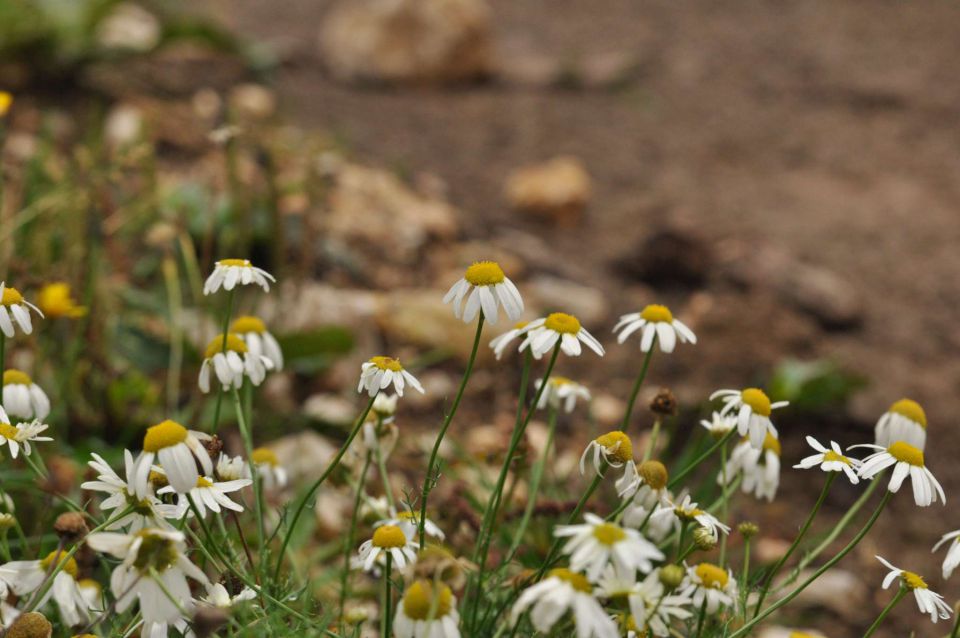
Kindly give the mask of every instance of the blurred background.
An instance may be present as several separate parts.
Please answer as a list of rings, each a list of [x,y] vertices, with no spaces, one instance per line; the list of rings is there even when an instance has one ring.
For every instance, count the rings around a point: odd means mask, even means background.
[[[44,321],[35,337],[17,342],[7,359],[35,375],[55,400],[54,429],[78,449],[99,448],[104,440],[136,447],[142,428],[170,414],[200,424],[211,417],[195,386],[199,355],[223,309],[198,293],[214,259],[248,256],[283,282],[271,296],[244,295],[242,310],[262,315],[283,344],[290,365],[270,379],[260,399],[259,433],[282,448],[327,454],[356,412],[353,388],[360,360],[381,352],[399,355],[427,385],[426,397],[411,397],[398,421],[412,436],[397,464],[397,481],[417,486],[424,461],[416,434],[434,431],[468,354],[472,329],[455,321],[439,298],[473,259],[496,259],[519,285],[531,316],[557,308],[572,312],[608,346],[607,357],[565,360],[561,371],[593,389],[591,417],[571,420],[563,443],[575,458],[591,435],[617,422],[639,361],[636,343],[617,347],[609,332],[620,314],[664,302],[699,335],[699,345],[655,358],[646,391],[669,386],[683,407],[671,433],[675,442],[695,435],[712,389],[758,385],[794,404],[780,419],[785,464],[780,495],[772,505],[738,498],[733,515],[761,523],[760,561],[778,556],[818,494],[821,477],[788,468],[806,454],[805,434],[849,444],[872,441],[873,423],[896,399],[911,397],[925,406],[930,426],[927,462],[953,501],[960,492],[956,422],[960,404],[960,250],[960,128],[957,124],[960,5],[940,2],[671,2],[656,0],[428,0],[129,2],[114,0],[0,0],[0,85],[14,100],[0,124],[4,180],[0,243],[7,279],[30,299],[49,281],[65,281],[87,314]],[[952,603],[960,588],[939,578],[940,555],[928,551],[941,534],[960,526],[952,506],[918,510],[904,493],[864,543],[783,622],[857,636],[889,598],[874,553],[921,574]],[[484,356],[455,429],[459,459],[500,454],[511,424],[518,363]],[[899,606],[885,635],[943,636],[950,628],[930,625],[910,603]],[[837,483],[822,520],[836,520],[859,490]],[[435,498],[452,498],[458,485],[449,480]],[[318,518],[319,534],[336,532],[336,523]]]

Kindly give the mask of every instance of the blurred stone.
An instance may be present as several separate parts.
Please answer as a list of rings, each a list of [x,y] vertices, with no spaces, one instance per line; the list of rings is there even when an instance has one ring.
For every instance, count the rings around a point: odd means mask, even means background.
[[[633,52],[612,51],[593,55],[584,59],[578,68],[577,76],[582,87],[589,89],[610,89],[622,86],[630,81],[635,76],[640,63]]]
[[[782,557],[789,547],[791,542],[776,538],[762,537],[754,542],[756,560],[761,564],[771,564]]]
[[[621,424],[626,408],[625,402],[619,398],[612,395],[603,393],[594,395],[591,405],[591,413],[601,427],[607,427],[618,426]]]
[[[692,228],[682,225],[673,225],[659,228],[643,239],[636,248],[619,259],[619,268],[628,276],[658,287],[682,286],[693,287],[702,285],[709,275],[714,261],[712,250],[707,240]]]
[[[232,111],[242,119],[262,120],[271,117],[276,112],[277,104],[277,98],[275,92],[262,85],[247,83],[232,88],[229,97],[229,103]]]
[[[335,425],[350,425],[357,417],[357,406],[354,402],[334,394],[315,394],[306,399],[303,406],[303,413],[307,416],[316,420]]]
[[[142,110],[131,104],[118,104],[107,115],[104,126],[104,135],[109,144],[115,148],[124,147],[139,141],[144,129],[144,120]]]
[[[315,479],[326,465],[333,457],[338,448],[333,445],[329,440],[312,431],[305,431],[295,434],[285,436],[272,442],[269,446],[277,456],[280,465],[286,469],[292,482]]]
[[[823,574],[816,582],[816,586],[805,589],[795,598],[792,604],[799,609],[808,608],[824,607],[842,616],[847,617],[851,609],[856,609],[868,602],[868,589],[865,583],[858,575],[846,570],[834,568]],[[798,580],[803,581],[811,575],[812,571],[808,570],[801,573]]]
[[[560,84],[564,74],[564,67],[560,60],[553,56],[525,52],[514,55],[505,55],[501,58],[497,71],[498,80],[506,83],[523,87],[542,88],[548,88]]]
[[[381,294],[374,291],[338,288],[322,283],[290,283],[280,285],[277,291],[278,297],[265,300],[255,313],[264,319],[274,332],[283,333],[301,332],[331,325],[350,326],[359,332],[362,328],[381,312],[383,301]]]
[[[540,308],[545,311],[563,311],[574,315],[583,323],[587,325],[595,325],[606,320],[609,313],[609,307],[604,295],[598,290],[569,281],[547,276],[541,276],[533,279],[527,283],[526,289],[530,291],[532,299],[536,300]]]
[[[342,1],[328,14],[321,28],[320,46],[326,67],[340,80],[395,83],[442,83],[472,80],[489,75],[492,65],[492,46],[490,9],[484,0],[369,0],[364,2]]]
[[[495,425],[486,424],[472,427],[467,431],[465,439],[465,448],[473,458],[481,462],[498,457],[502,457],[508,443],[509,435],[505,434],[501,428]]]
[[[161,25],[157,17],[139,5],[131,2],[125,2],[116,5],[105,19],[100,22],[97,33],[97,37],[101,46],[108,48],[119,49],[142,52],[151,50],[159,44],[161,35]]]
[[[547,218],[563,225],[574,225],[580,220],[591,193],[591,180],[583,163],[577,158],[569,156],[559,156],[540,164],[526,166],[516,169],[508,178],[505,189],[506,197],[509,203],[515,210]]]
[[[318,490],[314,510],[318,525],[317,532],[323,540],[342,539],[350,519],[349,511],[353,504],[353,498],[345,491],[329,489]]]
[[[406,393],[403,399],[403,405],[416,409],[425,409],[451,398],[457,391],[457,381],[445,372],[438,370],[428,370],[422,373],[415,373],[425,390],[423,394],[415,391]]]

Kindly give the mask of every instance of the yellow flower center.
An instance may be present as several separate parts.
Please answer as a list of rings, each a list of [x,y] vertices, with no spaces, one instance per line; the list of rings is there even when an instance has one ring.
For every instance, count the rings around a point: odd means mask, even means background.
[[[202,477],[198,477],[196,485],[197,488],[208,488],[213,487],[213,482],[206,478],[201,476]]]
[[[653,304],[645,307],[641,314],[641,318],[649,322],[655,322],[672,323],[673,319],[672,312],[664,305]]]
[[[94,589],[99,592],[102,591],[102,587],[98,581],[88,578],[78,579],[78,585],[83,588],[89,588]]]
[[[403,600],[403,610],[405,615],[412,620],[428,620],[432,608],[434,612],[433,619],[440,618],[447,615],[452,607],[453,596],[450,588],[444,584],[440,585],[439,590],[435,595],[432,582],[424,580],[417,580],[406,590]]]
[[[593,531],[593,535],[596,540],[602,544],[608,546],[612,546],[626,538],[626,534],[622,528],[614,524],[605,522],[594,527]]]
[[[400,527],[392,525],[384,525],[375,530],[372,539],[373,546],[386,549],[399,548],[407,544],[407,539]]]
[[[75,579],[78,573],[78,565],[76,561],[73,557],[67,557],[67,551],[53,551],[40,561],[40,565],[43,571],[49,570],[53,564],[55,560],[59,563],[62,571],[67,573]]]
[[[927,425],[927,419],[924,411],[920,404],[910,399],[905,398],[896,402],[889,408],[889,412],[897,413],[917,423],[926,429]]]
[[[11,440],[15,440],[19,431],[17,428],[8,423],[0,423],[0,435],[6,439]]]
[[[72,298],[70,286],[62,282],[56,282],[42,286],[37,296],[37,304],[45,315],[52,318],[61,317],[77,318],[86,314],[86,308],[77,305]]]
[[[153,470],[152,469],[148,476],[148,481],[155,489],[159,489],[168,485],[169,483],[167,476],[163,473]]]
[[[753,412],[761,416],[769,417],[771,413],[771,403],[769,398],[762,390],[755,388],[748,388],[741,391],[741,401],[745,404],[750,406]]]
[[[515,330],[521,330],[525,328],[529,323],[529,322],[524,321],[520,321],[515,324],[514,327]]]
[[[145,572],[152,567],[159,572],[163,572],[176,564],[179,556],[176,546],[172,540],[148,530],[143,530],[134,534],[142,539],[133,564],[140,572]]]
[[[266,332],[266,326],[262,320],[253,316],[239,316],[232,324],[230,328],[230,333],[253,333],[262,334]]]
[[[23,303],[23,298],[21,294],[17,289],[10,287],[5,287],[3,293],[2,299],[0,299],[0,305],[9,306]]]
[[[466,271],[464,278],[469,283],[474,286],[488,286],[502,283],[505,279],[504,273],[500,266],[496,262],[488,261],[479,261],[471,265]]]
[[[661,462],[654,460],[650,460],[642,463],[638,468],[638,472],[645,484],[656,490],[661,490],[667,485],[668,479],[668,470]]]
[[[0,91],[0,117],[4,117],[9,110],[13,102],[13,96],[8,92]]]
[[[217,262],[219,266],[230,267],[251,267],[251,262],[246,259],[224,259]]]
[[[156,452],[162,449],[174,446],[183,442],[187,439],[188,433],[187,429],[183,426],[171,420],[166,420],[158,424],[148,428],[144,438],[143,449],[147,452]]]
[[[846,465],[851,465],[850,460],[845,456],[837,453],[832,450],[827,450],[824,454],[823,462],[840,462]]]
[[[570,379],[566,377],[560,376],[552,376],[550,379],[550,383],[555,386],[559,386],[570,385],[576,383]]]
[[[217,336],[209,342],[204,354],[204,358],[209,359],[213,358],[216,354],[225,351],[231,351],[243,354],[248,351],[246,344],[238,335],[231,332],[226,335],[226,347],[224,347],[224,340],[223,333]]]
[[[896,441],[886,451],[898,461],[907,463],[914,466],[924,467],[924,455],[922,451],[915,447],[903,441]]]
[[[901,580],[907,588],[911,590],[920,589],[927,589],[928,586],[920,575],[912,572],[905,571],[901,573]]]
[[[552,570],[548,573],[548,577],[554,577],[569,583],[575,590],[586,593],[592,593],[592,588],[587,578],[566,568],[557,568]]]
[[[632,443],[630,439],[624,432],[617,430],[603,435],[595,439],[596,443],[605,449],[609,460],[611,459],[622,464],[632,460],[633,456],[632,451]]]
[[[368,360],[381,370],[388,370],[396,372],[401,372],[403,368],[398,358],[397,359],[385,356],[375,356]]]
[[[19,370],[13,369],[9,369],[3,372],[3,384],[4,386],[12,384],[27,385],[31,385],[32,383],[31,377],[27,374]]]
[[[704,562],[699,564],[694,571],[705,587],[721,590],[727,586],[729,576],[727,571],[713,564]]]
[[[275,452],[269,448],[262,447],[252,450],[251,458],[254,463],[258,465],[269,465],[273,467],[279,466],[279,461]]]
[[[544,325],[546,328],[561,334],[576,334],[581,330],[581,325],[578,319],[571,315],[564,313],[552,313],[546,319]]]
[[[762,445],[762,449],[774,452],[777,456],[781,456],[781,444],[778,439],[774,437],[771,433],[767,432],[765,436],[764,441]]]

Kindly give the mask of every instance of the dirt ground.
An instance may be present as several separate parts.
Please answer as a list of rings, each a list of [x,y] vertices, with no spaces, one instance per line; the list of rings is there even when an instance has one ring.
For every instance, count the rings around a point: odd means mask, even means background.
[[[927,461],[953,500],[960,489],[960,471],[952,463],[960,443],[952,434],[960,407],[960,334],[955,327],[960,313],[960,127],[957,122],[960,5],[941,2],[736,2],[682,3],[659,0],[493,0],[496,42],[504,66],[530,55],[573,61],[620,55],[637,59],[637,76],[617,90],[546,88],[494,82],[448,89],[355,89],[326,78],[315,43],[327,1],[211,0],[214,12],[240,32],[284,51],[285,62],[275,80],[286,112],[299,124],[333,131],[354,155],[373,164],[438,174],[449,186],[449,198],[466,212],[466,235],[500,241],[500,227],[541,235],[563,259],[556,271],[606,291],[616,314],[647,290],[626,279],[617,265],[664,223],[691,226],[716,254],[772,248],[843,277],[862,298],[862,325],[849,330],[825,331],[807,315],[787,311],[761,287],[744,291],[721,281],[697,290],[666,287],[656,294],[681,309],[697,301],[700,346],[684,349],[654,372],[655,381],[677,383],[692,376],[698,389],[746,385],[784,356],[832,358],[871,380],[846,419],[854,430],[818,433],[846,444],[866,439],[870,421],[901,395],[916,398],[926,407],[931,425]],[[502,185],[513,167],[559,154],[581,157],[595,182],[584,223],[574,231],[538,223],[508,210]],[[924,574],[952,602],[960,593],[957,582],[941,583],[938,559],[927,552],[940,534],[960,526],[952,507],[918,511],[905,493],[879,524],[890,531],[862,551],[863,578],[879,589],[880,570],[871,558],[874,550]],[[911,602],[900,607],[890,637],[912,626],[920,637],[944,634],[920,617]],[[613,389],[625,393],[631,362],[626,351],[614,351],[606,362],[623,372]],[[785,478],[785,500],[813,502],[808,485]],[[586,379],[610,379],[610,370],[582,369]],[[838,512],[854,493],[836,493],[831,503]],[[772,506],[769,518],[798,517]],[[802,442],[786,448],[801,455]]]

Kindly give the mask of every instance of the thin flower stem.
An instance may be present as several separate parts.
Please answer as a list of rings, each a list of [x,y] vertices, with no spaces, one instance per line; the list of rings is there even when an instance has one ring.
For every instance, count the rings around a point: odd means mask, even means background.
[[[655,420],[650,437],[646,446],[642,460],[645,462],[649,460],[652,456],[656,447],[661,427],[662,419],[658,416]]]
[[[721,490],[721,519],[726,525],[729,517],[729,500],[727,496],[726,489],[728,479],[727,470],[727,446],[723,444],[720,448],[720,463],[721,467],[720,471],[723,488]],[[727,543],[728,539],[728,535],[721,535],[718,564],[721,568],[725,567]]]
[[[253,457],[253,443],[251,427],[244,412],[239,390],[234,387],[233,392],[234,405],[237,416],[239,427],[250,469],[253,483],[255,506],[255,512],[258,528],[258,557],[259,567],[258,572],[262,570],[267,561],[266,550],[266,537],[264,517],[264,508],[262,488],[258,469]]]
[[[596,475],[588,488],[581,497],[575,508],[568,518],[567,524],[571,524],[577,520],[586,503],[601,483],[603,478],[601,474]],[[550,548],[547,557],[536,574],[530,582],[539,581],[552,566],[556,559],[556,555],[559,550],[561,542],[561,538],[556,538]]]
[[[365,479],[371,464],[372,454],[368,450],[357,485],[350,525],[345,541],[344,558],[344,564],[341,574],[339,606],[338,607],[341,619],[343,618],[346,599],[348,595],[350,560],[355,540],[359,509],[363,493]]]
[[[427,507],[429,494],[437,480],[433,476],[434,469],[441,444],[457,410],[473,368],[479,346],[485,316],[481,312],[478,319],[477,327],[470,356],[456,395],[436,439],[427,465],[426,474],[422,490],[419,523],[419,550],[423,551],[425,544],[425,526]]]
[[[222,347],[221,352],[226,352],[227,348],[228,339],[227,339],[230,322],[234,307],[235,300],[236,288],[229,292],[227,313],[224,318],[222,332]],[[220,383],[215,406],[214,416],[211,431],[216,433],[218,428],[224,391],[223,385]]]
[[[745,618],[747,611],[747,600],[748,596],[747,585],[749,581],[749,576],[751,544],[751,537],[746,537],[744,541],[744,548],[743,565],[741,577],[740,592],[740,603],[741,617]]]
[[[960,614],[956,614],[956,620],[953,626],[953,628],[950,634],[950,638],[957,638],[960,634]]]
[[[735,434],[736,430],[732,429],[712,445],[692,462],[679,472],[671,477],[667,488],[673,488],[688,474],[720,447],[726,444],[729,439]]]
[[[767,595],[771,585],[776,575],[797,548],[807,532],[825,500],[834,481],[839,474],[835,472],[830,472],[816,502],[793,542],[765,577],[754,612],[754,617],[758,614]]]
[[[273,577],[273,581],[278,581],[285,554],[298,520],[302,515],[309,500],[339,464],[346,451],[352,443],[362,427],[376,399],[378,393],[371,397],[365,409],[356,422],[347,439],[323,473],[310,487],[298,504],[290,521],[279,551]]]
[[[906,586],[901,583],[899,590],[896,595],[882,611],[873,623],[868,629],[862,638],[868,638],[872,636],[893,609],[903,598],[909,591]]]
[[[865,525],[845,547],[787,595],[780,599],[744,625],[728,638],[737,638],[748,635],[750,631],[754,626],[791,601],[824,573],[830,569],[841,560],[866,536],[894,494],[888,490],[884,495],[878,506]]]
[[[6,371],[5,364],[6,336],[6,335],[0,331],[0,374]],[[0,216],[2,216],[2,199],[0,199]],[[2,183],[2,179],[0,179],[0,183]]]
[[[630,394],[622,423],[620,429],[622,431],[626,431],[629,425],[635,402],[647,373],[657,339],[655,335],[648,351],[645,355],[643,363]]]
[[[699,638],[701,635],[706,615],[707,598],[704,594],[704,599],[702,603],[700,608],[695,636]]]
[[[391,578],[392,556],[388,551],[386,554],[386,561],[384,573],[383,601],[381,611],[381,634],[382,638],[390,638],[392,621],[391,616]]]

